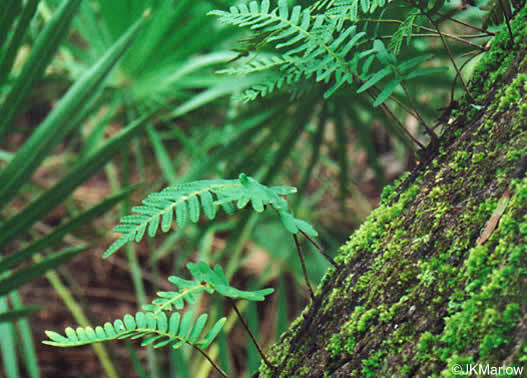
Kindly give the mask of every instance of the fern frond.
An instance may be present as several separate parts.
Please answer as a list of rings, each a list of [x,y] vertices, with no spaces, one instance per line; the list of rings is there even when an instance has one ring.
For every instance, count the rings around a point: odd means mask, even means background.
[[[419,10],[414,9],[405,19],[399,26],[393,35],[390,41],[388,46],[388,50],[397,56],[399,54],[403,41],[406,36],[407,39],[408,46],[410,43],[413,29],[413,25],[416,19],[420,12]]]
[[[423,55],[397,64],[397,58],[386,49],[383,42],[375,39],[372,50],[375,55],[369,57],[374,57],[382,63],[383,67],[378,71],[369,75],[364,72],[362,78],[366,81],[356,92],[361,93],[377,84],[385,78],[393,74],[395,77],[390,80],[387,84],[383,86],[383,89],[374,102],[374,107],[378,106],[390,96],[395,88],[403,81],[410,80],[422,76],[445,71],[447,67],[438,67],[416,68],[420,65],[433,56],[429,55]]]
[[[369,14],[374,13],[377,9],[382,8],[389,2],[385,0],[338,0],[334,1],[328,2],[327,6],[327,10],[326,14],[333,16],[337,16],[340,18],[344,18],[348,17],[351,21],[355,21],[359,19],[359,15],[362,11],[363,14]]]
[[[220,295],[234,299],[244,299],[250,301],[261,301],[265,300],[265,296],[274,292],[274,289],[270,288],[252,291],[239,290],[231,286],[227,280],[224,271],[220,265],[215,265],[214,270],[209,267],[206,263],[199,261],[197,264],[189,263],[187,267],[193,277],[201,282],[205,282],[211,289],[217,291]]]
[[[123,319],[116,319],[113,324],[108,322],[101,326],[74,329],[70,327],[65,329],[65,336],[52,331],[45,331],[50,340],[43,341],[44,344],[59,347],[72,347],[112,340],[129,338],[134,339],[143,337],[142,346],[153,344],[154,349],[168,345],[176,349],[187,343],[196,348],[205,349],[214,340],[221,330],[226,320],[225,316],[217,321],[210,329],[207,334],[199,338],[207,322],[208,317],[206,313],[202,314],[193,322],[194,315],[189,311],[182,316],[177,311],[169,317],[163,312],[156,314],[149,312],[139,312],[134,315],[126,314]]]
[[[275,55],[260,55],[248,58],[247,62],[238,66],[225,69],[216,72],[221,74],[238,75],[245,75],[257,72],[267,71],[278,68],[283,68],[292,65],[294,65],[295,61],[287,58]]]
[[[185,300],[186,301],[191,304],[196,303],[201,293],[207,291],[210,295],[215,291],[207,285],[197,281],[186,280],[176,276],[170,276],[168,280],[179,288],[180,292],[157,292],[158,298],[153,300],[151,304],[144,305],[143,308],[146,311],[150,311],[156,314],[164,310],[172,311],[173,309],[178,310],[183,309]]]
[[[259,183],[254,179],[241,173],[239,179],[229,180],[205,180],[182,184],[167,188],[158,193],[152,193],[142,201],[142,206],[133,207],[132,210],[135,214],[121,218],[121,224],[115,227],[114,231],[122,234],[120,238],[111,245],[104,254],[105,258],[117,251],[122,246],[131,241],[140,242],[146,233],[151,237],[155,236],[161,224],[161,231],[166,232],[171,229],[175,212],[177,226],[181,228],[190,223],[195,223],[199,221],[202,207],[207,219],[215,219],[217,206],[221,206],[228,214],[232,214],[236,208],[242,209],[250,202],[255,211],[260,212],[264,211],[264,206],[269,205],[276,210],[282,210],[287,209],[287,201],[279,196],[297,192],[295,187],[268,187]]]
[[[186,280],[177,276],[171,276],[167,279],[179,288],[180,292],[158,292],[157,294],[160,298],[154,300],[151,305],[147,305],[143,306],[144,310],[152,312],[156,314],[165,310],[181,310],[184,306],[184,300],[190,303],[194,303],[198,300],[198,295],[205,291],[210,294],[217,292],[221,295],[233,299],[243,299],[251,301],[261,301],[265,300],[265,296],[274,292],[274,289],[269,288],[253,291],[246,291],[237,289],[231,286],[227,280],[221,266],[217,265],[212,270],[204,261],[200,261],[196,264],[192,263],[187,264],[187,268],[196,281]]]
[[[352,83],[354,74],[353,65],[348,63],[346,57],[351,50],[365,34],[364,32],[357,33],[357,27],[353,25],[343,30],[343,24],[338,18],[329,18],[324,15],[312,15],[309,8],[303,9],[299,6],[295,6],[289,11],[286,0],[280,0],[276,9],[269,11],[269,0],[265,0],[259,5],[255,0],[248,5],[232,6],[229,12],[221,11],[215,11],[208,13],[219,16],[221,22],[242,27],[247,27],[257,32],[266,32],[269,36],[267,40],[276,44],[276,49],[284,51],[284,60],[288,60],[288,68],[294,67],[291,72],[297,81],[300,77],[299,70],[305,77],[315,76],[317,82],[323,81],[327,83],[333,78],[333,84],[325,94],[326,99],[345,83]],[[251,88],[252,93],[251,98],[258,94],[263,95],[280,85],[274,84],[265,84]],[[289,74],[289,81],[293,77]]]
[[[279,211],[281,221],[284,226],[290,233],[295,234],[299,232],[299,231],[304,233],[310,236],[314,237],[318,236],[318,232],[307,222],[303,220],[296,218],[291,212],[283,210],[284,211]]]

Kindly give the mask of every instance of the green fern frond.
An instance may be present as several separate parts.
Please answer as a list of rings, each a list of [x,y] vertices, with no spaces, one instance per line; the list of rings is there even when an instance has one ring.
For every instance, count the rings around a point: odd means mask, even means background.
[[[299,6],[295,6],[289,11],[286,0],[280,0],[277,8],[271,11],[268,0],[264,0],[259,5],[255,0],[248,5],[243,4],[231,7],[229,12],[221,11],[215,11],[208,13],[219,16],[221,22],[242,27],[247,27],[256,32],[266,32],[269,36],[266,41],[275,43],[278,50],[284,51],[283,56],[289,68],[293,67],[287,80],[296,81],[300,78],[299,71],[306,77],[315,76],[317,82],[323,81],[327,83],[332,79],[333,83],[325,94],[326,99],[345,83],[352,83],[354,74],[353,63],[348,63],[346,57],[351,50],[366,33],[358,32],[355,25],[343,29],[343,23],[337,18],[330,18],[323,15],[312,15],[309,8],[303,9]],[[270,90],[281,86],[274,83],[270,85],[265,83],[256,87],[251,88],[252,96],[268,94]]]
[[[418,10],[413,10],[405,19],[399,26],[393,35],[388,46],[388,50],[397,56],[399,54],[403,41],[406,36],[407,39],[407,43],[409,46],[411,39],[412,34],[414,21],[421,12]]]
[[[377,9],[382,8],[389,2],[385,0],[338,0],[329,2],[326,6],[327,10],[326,14],[333,16],[337,16],[343,18],[349,17],[350,21],[355,21],[359,19],[360,11],[364,14],[369,14],[374,13]]]
[[[216,72],[221,74],[240,75],[245,75],[257,72],[266,71],[273,69],[286,67],[295,63],[295,60],[289,59],[275,55],[259,55],[254,57],[249,58],[247,62],[239,66],[225,69]]]
[[[291,212],[285,211],[279,211],[281,221],[284,226],[290,233],[295,234],[299,232],[303,232],[308,235],[314,237],[318,236],[318,233],[309,223],[295,217]]]
[[[242,209],[250,202],[255,211],[260,212],[264,211],[264,206],[269,205],[276,210],[287,210],[287,201],[279,196],[295,193],[297,188],[289,187],[268,187],[259,183],[254,179],[241,173],[239,179],[229,180],[203,180],[169,187],[158,193],[152,193],[142,201],[142,206],[133,207],[132,210],[135,214],[121,218],[121,224],[115,227],[114,231],[122,234],[120,238],[109,247],[104,254],[105,258],[117,251],[122,246],[131,241],[140,242],[147,232],[150,238],[156,235],[160,225],[162,231],[166,232],[171,229],[175,212],[177,226],[181,228],[191,222],[195,223],[199,221],[202,207],[207,219],[215,219],[217,206],[221,206],[228,214],[232,214],[237,209]]]
[[[59,347],[72,347],[112,340],[129,338],[133,339],[144,338],[140,346],[152,345],[155,349],[168,345],[176,349],[187,343],[196,348],[205,349],[217,337],[227,319],[224,317],[217,321],[210,329],[206,335],[199,338],[207,322],[208,317],[206,313],[202,314],[193,322],[194,315],[189,310],[182,317],[177,311],[168,317],[163,311],[157,314],[150,312],[139,312],[134,315],[126,314],[123,319],[116,319],[113,324],[108,322],[101,326],[74,329],[70,327],[65,329],[65,336],[51,330],[45,332],[50,340],[43,341],[44,344]]]
[[[326,8],[326,9],[332,7],[336,0],[318,0],[310,6],[310,9],[313,11],[317,11]]]
[[[435,73],[442,72],[448,69],[447,67],[438,67],[416,68],[420,65],[432,57],[431,55],[424,55],[398,63],[397,58],[386,49],[383,42],[379,40],[375,40],[373,46],[374,57],[380,61],[382,68],[377,72],[369,74],[363,73],[362,77],[365,81],[363,85],[356,92],[361,93],[378,84],[380,81],[393,74],[394,76],[387,84],[383,86],[383,89],[374,102],[374,107],[378,106],[390,96],[394,90],[401,82],[428,75]]]
[[[221,295],[233,299],[243,299],[251,301],[261,301],[265,300],[265,296],[274,292],[274,289],[270,288],[253,291],[243,291],[230,286],[220,265],[216,265],[213,270],[204,261],[200,261],[196,264],[192,263],[187,264],[187,268],[196,281],[186,280],[177,276],[171,276],[167,279],[179,288],[180,292],[158,292],[157,294],[160,298],[154,300],[151,305],[147,305],[143,306],[144,310],[152,312],[156,314],[165,310],[181,310],[184,306],[184,300],[190,303],[194,303],[198,300],[198,295],[205,291],[210,294],[217,292]]]

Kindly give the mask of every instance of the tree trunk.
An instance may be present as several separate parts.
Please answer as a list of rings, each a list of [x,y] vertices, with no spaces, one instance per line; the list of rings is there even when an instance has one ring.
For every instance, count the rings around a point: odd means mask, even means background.
[[[417,168],[397,185],[385,189],[382,203],[342,248],[338,261],[340,268],[329,270],[318,289],[314,303],[308,306],[268,354],[275,371],[261,365],[260,376],[312,377],[457,375],[480,363],[482,368],[522,366],[527,370],[527,133],[527,9],[523,8],[512,21],[513,44],[506,28],[493,40],[491,49],[480,62],[471,82],[472,105],[467,98],[454,113],[455,120],[441,138],[439,146],[430,149]],[[511,370],[500,370],[511,376]]]

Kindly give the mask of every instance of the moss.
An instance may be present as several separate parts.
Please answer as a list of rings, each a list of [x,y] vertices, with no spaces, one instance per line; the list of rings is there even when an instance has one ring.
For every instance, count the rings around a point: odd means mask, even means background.
[[[499,78],[503,76],[514,59],[514,54],[510,54],[511,49],[510,42],[510,36],[504,30],[496,36],[492,42],[492,49],[484,56],[473,74],[471,81],[470,90],[477,103],[481,103],[487,94]],[[515,18],[512,24],[513,34],[515,37],[515,46],[511,47],[517,49],[525,45],[527,38],[527,30],[524,26],[527,22],[527,8],[523,8]],[[472,117],[467,118],[472,120]]]
[[[418,346],[417,348],[422,355],[425,356],[429,353],[433,352],[433,348],[436,342],[437,338],[431,332],[427,331],[421,335]]]
[[[381,351],[377,351],[369,358],[362,361],[363,366],[362,373],[364,377],[377,377],[378,375],[377,371],[382,365],[382,359],[385,353],[385,352]]]

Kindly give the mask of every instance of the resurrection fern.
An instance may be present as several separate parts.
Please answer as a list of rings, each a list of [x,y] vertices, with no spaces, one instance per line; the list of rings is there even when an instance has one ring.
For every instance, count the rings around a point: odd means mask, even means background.
[[[248,100],[270,92],[284,82],[290,83],[298,81],[302,76],[308,78],[314,75],[317,81],[329,82],[333,76],[333,83],[324,95],[328,97],[346,82],[351,83],[355,73],[352,66],[357,65],[357,61],[351,64],[347,62],[346,56],[366,33],[358,32],[355,24],[343,30],[343,23],[336,18],[329,18],[324,15],[312,15],[309,8],[303,9],[299,6],[294,6],[290,12],[286,0],[279,0],[277,9],[271,10],[269,0],[265,0],[258,4],[255,0],[248,5],[242,4],[231,7],[229,12],[217,10],[209,13],[218,16],[221,22],[242,27],[248,27],[254,31],[267,33],[266,41],[275,43],[278,50],[285,50],[282,57],[278,57],[283,61],[280,67],[283,74],[279,79],[271,80],[251,88],[245,95]],[[335,38],[336,31],[341,33]],[[243,67],[239,72],[247,71]],[[356,56],[356,61],[361,57]]]
[[[337,15],[340,17],[349,17],[349,19],[354,21],[359,19],[359,12],[366,14],[375,12],[379,8],[383,7],[390,1],[382,0],[332,0],[328,1],[321,1],[317,8],[325,7],[328,10],[327,15]]]
[[[316,3],[312,7],[303,9],[298,5],[289,10],[286,0],[279,0],[277,8],[271,10],[269,1],[265,0],[260,3],[253,1],[247,5],[232,6],[228,12],[217,10],[209,13],[219,17],[220,22],[237,26],[250,28],[258,37],[253,38],[260,45],[264,43],[273,44],[278,54],[249,57],[241,66],[218,71],[222,73],[245,75],[266,70],[269,76],[260,83],[249,88],[243,93],[242,100],[250,101],[260,96],[264,96],[286,84],[290,85],[300,80],[314,77],[316,82],[326,83],[324,98],[331,97],[342,85],[357,82],[361,84],[372,79],[375,84],[380,80],[392,73],[394,79],[387,84],[387,90],[383,92],[380,101],[373,92],[367,92],[374,98],[376,106],[385,101],[401,81],[436,71],[421,70],[418,75],[401,77],[393,66],[396,62],[395,56],[399,53],[404,37],[409,43],[412,32],[413,24],[422,9],[413,9],[395,32],[389,46],[390,53],[385,48],[381,41],[370,37],[366,38],[366,33],[358,29],[359,9],[364,13],[372,13],[389,3],[384,1],[325,1]],[[372,61],[376,56],[383,66],[380,72],[368,73]],[[328,8],[324,13],[316,14],[314,12],[324,7]],[[364,48],[369,42],[373,42],[373,48]],[[379,43],[384,47],[379,50]],[[427,5],[423,5],[423,9],[427,9]],[[390,59],[384,58],[391,54]],[[404,61],[400,64],[410,64]],[[408,68],[413,69],[415,65]]]
[[[72,347],[112,340],[129,338],[134,339],[143,337],[142,346],[153,344],[154,348],[169,346],[175,349],[179,348],[185,344],[188,344],[195,348],[204,349],[209,346],[221,330],[226,320],[225,316],[217,321],[204,336],[200,338],[202,332],[207,322],[208,317],[207,313],[201,314],[194,322],[194,314],[188,310],[182,317],[179,312],[174,312],[168,317],[164,311],[156,314],[149,312],[138,312],[133,316],[127,313],[123,319],[117,319],[113,323],[107,322],[103,326],[79,328],[74,329],[70,327],[65,329],[65,335],[50,331],[46,331],[46,335],[50,338],[42,343],[57,347]]]
[[[134,339],[143,338],[141,346],[151,345],[155,348],[167,346],[177,349],[186,344],[199,351],[207,358],[220,374],[225,375],[219,366],[203,351],[211,344],[222,329],[227,318],[223,317],[214,323],[203,337],[200,337],[207,323],[208,313],[202,313],[194,322],[194,314],[189,310],[182,316],[178,311],[183,309],[184,301],[195,303],[201,293],[206,292],[210,294],[216,292],[229,299],[243,299],[251,301],[262,301],[275,290],[271,288],[253,291],[243,291],[230,286],[221,267],[217,265],[212,269],[201,260],[197,264],[189,263],[187,267],[190,273],[197,281],[186,280],[177,276],[172,276],[167,279],[179,288],[179,292],[157,292],[159,298],[154,300],[151,305],[143,305],[145,312],[138,312],[133,316],[128,314],[122,319],[115,320],[113,324],[108,322],[102,326],[92,327],[65,328],[65,336],[53,331],[45,331],[50,340],[44,341],[45,344],[58,347],[71,347],[118,339]],[[169,315],[164,311],[174,311]]]
[[[171,276],[167,279],[179,288],[180,292],[158,292],[157,294],[160,298],[154,300],[151,305],[147,305],[143,306],[145,310],[152,311],[156,314],[164,310],[173,310],[171,309],[181,310],[184,306],[184,301],[191,303],[195,303],[202,292],[206,292],[209,294],[216,292],[224,297],[235,299],[243,299],[251,301],[263,301],[266,295],[270,294],[275,290],[271,288],[253,291],[243,291],[230,286],[220,265],[216,265],[213,270],[205,263],[200,260],[197,264],[191,263],[187,264],[187,268],[196,281],[186,280],[177,276]]]
[[[399,26],[395,32],[390,40],[388,48],[390,52],[397,56],[399,54],[404,38],[406,38],[408,46],[410,43],[413,29],[413,25],[416,19],[420,12],[416,9],[413,9],[405,19]]]
[[[135,214],[121,218],[121,224],[115,227],[114,231],[121,233],[121,237],[106,250],[104,257],[108,257],[125,244],[131,241],[140,242],[146,233],[151,237],[155,237],[160,225],[162,232],[170,231],[175,214],[177,226],[181,228],[190,223],[195,223],[199,221],[202,207],[207,218],[212,220],[216,217],[217,209],[220,205],[228,214],[233,214],[236,209],[242,209],[250,202],[253,209],[258,212],[263,212],[267,205],[277,211],[286,229],[292,233],[303,232],[311,236],[317,236],[317,232],[307,222],[297,219],[288,208],[287,201],[280,196],[297,192],[295,187],[283,186],[268,187],[259,183],[254,179],[241,173],[238,179],[226,180],[203,180],[169,187],[158,193],[152,193],[142,201],[142,206],[133,207],[132,210]]]
[[[373,105],[376,107],[385,101],[392,93],[397,86],[405,81],[434,73],[441,72],[447,69],[446,67],[431,67],[419,69],[416,67],[432,57],[432,55],[425,55],[414,58],[398,64],[395,56],[387,51],[382,41],[376,39],[373,49],[375,53],[374,57],[380,62],[383,68],[378,71],[367,76],[368,80],[357,90],[357,93],[362,93],[375,85],[386,77],[393,76],[393,79],[386,84],[381,92],[375,100]]]

